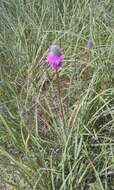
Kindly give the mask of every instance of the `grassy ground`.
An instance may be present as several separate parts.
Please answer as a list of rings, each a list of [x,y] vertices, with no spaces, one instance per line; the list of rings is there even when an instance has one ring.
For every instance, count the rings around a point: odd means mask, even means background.
[[[105,0],[101,1],[97,0],[40,0],[1,0],[0,3],[0,182],[15,190],[114,190],[114,81],[111,68],[114,60],[114,4],[112,0]],[[46,59],[47,53],[51,44],[58,44],[64,53],[65,59],[62,67],[59,71],[61,86],[61,90],[62,106],[64,110],[64,118],[61,118],[61,109],[57,92],[56,73],[48,65]],[[94,48],[90,49],[86,48],[89,38],[94,39]]]

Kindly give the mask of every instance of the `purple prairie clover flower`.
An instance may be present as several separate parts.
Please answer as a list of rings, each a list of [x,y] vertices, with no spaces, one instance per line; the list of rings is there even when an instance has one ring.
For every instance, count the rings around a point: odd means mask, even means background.
[[[88,40],[87,47],[89,49],[93,49],[94,47],[94,42],[91,38]]]
[[[53,45],[52,47],[51,45],[50,52],[48,54],[47,59],[49,64],[52,68],[53,69],[57,70],[58,69],[60,68],[64,59],[64,55],[63,55],[61,50],[57,45]]]

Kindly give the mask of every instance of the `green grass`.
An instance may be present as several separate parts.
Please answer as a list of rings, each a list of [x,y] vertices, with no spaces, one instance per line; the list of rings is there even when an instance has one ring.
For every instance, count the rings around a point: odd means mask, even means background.
[[[15,190],[114,190],[114,91],[114,79],[112,75],[111,66],[114,60],[114,30],[113,26],[114,22],[114,2],[110,0],[99,1],[95,0],[40,0],[1,0],[0,3],[0,183],[4,184]],[[48,66],[46,58],[49,48],[51,44],[58,44],[64,53],[65,59],[62,67],[59,71],[61,86],[61,91],[62,105],[64,109],[64,123],[61,117],[61,110],[58,97],[56,80],[55,79],[56,73]],[[88,40],[91,36],[96,44],[92,50],[86,48]]]

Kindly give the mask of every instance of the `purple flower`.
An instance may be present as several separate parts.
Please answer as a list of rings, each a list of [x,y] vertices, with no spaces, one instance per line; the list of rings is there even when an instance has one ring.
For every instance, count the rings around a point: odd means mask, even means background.
[[[51,45],[50,52],[48,54],[47,59],[50,66],[54,69],[59,69],[61,66],[64,59],[64,55],[63,55],[61,50],[57,45],[53,45],[52,47]]]
[[[93,49],[94,45],[94,41],[90,38],[88,41],[87,46],[88,49]]]

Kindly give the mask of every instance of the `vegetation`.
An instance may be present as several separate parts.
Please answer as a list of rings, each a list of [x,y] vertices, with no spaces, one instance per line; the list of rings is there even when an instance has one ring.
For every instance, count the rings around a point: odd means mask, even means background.
[[[114,190],[114,82],[112,66],[114,59],[114,4],[112,0],[104,0],[102,1],[96,0],[16,0],[1,0],[0,3],[0,183],[7,185],[10,189],[17,190]],[[56,72],[50,68],[47,62],[47,54],[51,44],[58,44],[64,53],[65,59],[61,69],[59,71],[61,90],[61,101],[63,112],[63,117],[61,117],[61,108],[57,89]],[[94,47],[89,49],[87,45],[89,39],[94,40]]]

